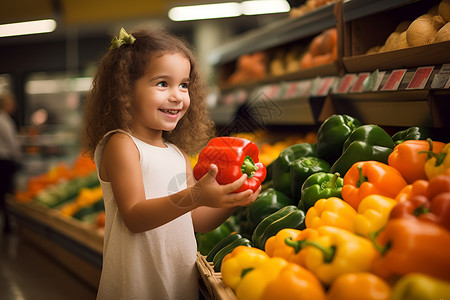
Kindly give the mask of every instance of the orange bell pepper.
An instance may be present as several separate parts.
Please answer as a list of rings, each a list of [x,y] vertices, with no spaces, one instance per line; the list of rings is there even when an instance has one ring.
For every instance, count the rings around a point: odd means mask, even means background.
[[[294,263],[290,263],[282,269],[276,278],[268,283],[262,295],[261,300],[276,300],[280,299],[287,300],[305,299],[326,300],[326,295],[323,286],[315,275],[308,270]]]
[[[376,161],[362,161],[354,164],[351,167],[344,177],[343,182],[343,187],[341,193],[344,200],[357,210],[360,202],[363,198],[372,194],[376,194],[388,197],[395,198],[400,191],[408,184],[397,169],[386,164]]]
[[[425,164],[429,156],[425,153],[421,153],[421,151],[430,151],[438,154],[445,145],[445,143],[432,141],[429,139],[427,140],[407,140],[396,146],[388,158],[388,164],[399,171],[408,184],[410,184],[417,180],[422,179],[426,180],[427,176],[425,172]]]
[[[413,196],[419,195],[429,197],[428,193],[428,189],[429,181],[420,179],[415,181],[411,184],[409,184],[402,189],[397,195],[394,199],[398,202],[402,202],[410,200]]]
[[[374,240],[374,244],[381,254],[374,259],[372,269],[375,274],[383,278],[388,279],[414,272],[418,272],[446,280],[450,280],[450,232],[443,227],[430,222],[422,221],[411,218],[399,218],[388,221],[387,225],[378,235]]]
[[[360,299],[369,300],[389,300],[391,297],[391,289],[387,282],[374,274],[367,272],[362,272],[358,273],[349,273],[338,276],[330,287],[327,294],[329,300],[362,300]]]
[[[280,257],[290,262],[298,264],[298,265],[305,266],[305,252],[300,249],[295,249],[285,243],[285,239],[289,238],[289,240],[296,241],[314,238],[318,237],[318,232],[315,230],[307,228],[308,229],[300,230],[287,228],[279,231],[276,235],[269,238],[266,243],[265,250],[267,254],[271,257]]]

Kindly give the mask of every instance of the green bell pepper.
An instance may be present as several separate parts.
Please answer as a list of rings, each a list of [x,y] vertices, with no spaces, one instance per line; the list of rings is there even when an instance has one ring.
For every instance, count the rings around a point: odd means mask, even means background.
[[[327,118],[320,126],[317,133],[317,145],[316,143],[318,157],[323,159],[332,164],[337,160],[342,153],[343,144],[353,131],[355,129],[361,126],[361,122],[355,118],[347,115],[340,115],[336,114]]]
[[[281,192],[276,190],[273,188],[268,188],[260,193],[256,199],[252,204],[248,206],[247,216],[252,228],[252,232],[261,221],[265,218],[271,214],[288,205],[294,205],[295,203],[292,199]]]
[[[266,241],[272,236],[274,236],[281,230],[286,228],[305,229],[305,213],[294,205],[290,205],[284,207],[272,214],[267,217],[260,222],[255,229],[252,235],[252,239],[254,246],[260,249],[264,250]]]
[[[231,231],[227,224],[224,223],[220,225],[220,226],[213,230],[209,232],[205,233],[198,233],[196,234],[197,246],[197,250],[203,255],[207,255],[217,243],[219,243],[222,239],[231,234]]]
[[[225,256],[230,253],[237,247],[239,246],[243,246],[252,247],[252,244],[250,240],[244,237],[235,240],[221,249],[217,252],[213,259],[214,271],[219,272],[221,268],[221,264]]]
[[[395,145],[397,145],[407,140],[426,140],[427,138],[431,138],[430,132],[427,128],[420,126],[414,126],[401,131],[399,131],[393,135],[392,136],[393,142],[394,140]]]
[[[342,155],[338,159],[332,166],[329,171],[330,173],[334,173],[338,172],[341,176],[345,176],[347,172],[354,163],[361,161],[375,160],[387,164],[388,157],[392,152],[394,147],[394,143],[390,135],[383,129],[376,125],[370,124],[368,125],[363,125],[355,129],[344,143]]]
[[[272,172],[272,180],[273,186],[276,190],[280,191],[290,197],[291,197],[291,184],[290,165],[296,160],[302,157],[308,156],[312,156],[317,157],[316,147],[315,144],[307,143],[300,143],[288,147],[282,150],[279,156],[275,159]]]
[[[327,172],[330,168],[330,164],[324,160],[316,157],[311,156],[307,156],[298,159],[293,162],[290,167],[291,181],[291,196],[297,206],[301,197],[301,188],[305,180],[311,175],[318,172]]]
[[[319,172],[308,177],[302,186],[301,197],[298,208],[302,210],[306,213],[318,200],[323,199],[327,199],[333,197],[341,198],[341,192],[343,185],[343,178],[337,173],[333,173]]]
[[[206,260],[209,262],[213,262],[213,259],[216,254],[223,248],[229,244],[230,244],[236,240],[241,239],[243,236],[241,234],[237,233],[233,233],[223,239],[213,247],[206,257]]]

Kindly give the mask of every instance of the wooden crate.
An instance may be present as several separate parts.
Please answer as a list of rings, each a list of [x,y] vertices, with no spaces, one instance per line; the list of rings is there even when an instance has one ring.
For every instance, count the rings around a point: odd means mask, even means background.
[[[235,295],[231,288],[227,287],[224,283],[220,272],[215,272],[212,263],[207,261],[205,256],[197,252],[197,259],[196,263],[200,274],[200,279],[202,280],[202,284],[204,285],[209,296],[209,299],[214,300],[237,300]]]

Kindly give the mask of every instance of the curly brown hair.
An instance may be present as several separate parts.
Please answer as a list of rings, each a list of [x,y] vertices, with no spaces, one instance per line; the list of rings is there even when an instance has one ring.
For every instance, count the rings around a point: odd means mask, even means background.
[[[189,85],[190,107],[173,131],[162,133],[165,141],[175,144],[188,154],[195,154],[214,135],[214,128],[213,123],[209,118],[206,106],[206,90],[201,79],[196,61],[192,50],[187,42],[167,32],[140,29],[130,33],[137,39],[132,45],[123,45],[118,48],[108,50],[101,60],[93,80],[93,85],[84,105],[84,120],[81,135],[82,145],[87,154],[92,157],[96,147],[103,136],[108,132],[115,129],[122,129],[130,132],[133,120],[132,115],[133,111],[134,89],[136,81],[144,74],[144,70],[150,59],[169,53],[180,53],[188,59],[191,65]]]

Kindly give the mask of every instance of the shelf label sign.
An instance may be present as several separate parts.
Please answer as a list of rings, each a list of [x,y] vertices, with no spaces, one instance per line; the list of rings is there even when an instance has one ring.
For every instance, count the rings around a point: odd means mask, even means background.
[[[424,89],[434,69],[434,66],[430,66],[428,67],[419,67],[414,74],[413,77],[406,88],[407,89]]]
[[[351,85],[356,77],[356,74],[346,74],[341,80],[338,89],[337,88],[337,93],[347,93],[351,86]]]
[[[302,96],[306,97],[309,95],[312,85],[312,81],[310,80],[302,80],[304,81],[299,81],[297,84],[297,92],[296,96]]]
[[[335,78],[333,77],[324,77],[326,78],[322,78],[319,84],[319,86],[316,93],[316,96],[326,96],[328,93],[334,82]]]
[[[295,97],[295,96],[297,93],[297,84],[298,83],[295,82],[287,84],[287,87],[283,97],[285,99],[289,99]]]
[[[352,87],[350,91],[351,92],[363,92],[364,90],[363,82],[369,77],[370,73],[360,73],[357,78],[354,85]]]
[[[365,90],[366,91],[377,91],[383,79],[386,72],[387,71],[381,71],[381,72],[377,69],[368,76],[362,83]]]
[[[386,91],[393,91],[398,90],[398,88],[403,78],[407,71],[407,69],[399,69],[397,70],[393,70],[388,79],[384,85],[381,89],[381,90]]]
[[[431,88],[435,89],[444,88],[449,88],[450,86],[450,64],[443,64],[439,72],[435,75],[431,85]]]

